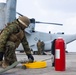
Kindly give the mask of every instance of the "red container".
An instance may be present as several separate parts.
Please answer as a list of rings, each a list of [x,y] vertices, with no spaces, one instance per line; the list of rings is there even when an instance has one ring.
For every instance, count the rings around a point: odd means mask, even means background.
[[[55,47],[55,70],[58,71],[65,71],[65,43],[63,39],[62,38],[58,38],[57,40],[56,38]]]

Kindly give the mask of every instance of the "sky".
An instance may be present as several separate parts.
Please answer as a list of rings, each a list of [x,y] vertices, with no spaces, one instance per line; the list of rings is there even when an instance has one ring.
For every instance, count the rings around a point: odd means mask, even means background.
[[[63,32],[66,34],[76,34],[76,0],[17,0],[17,4],[16,9],[17,7],[16,11],[30,18],[35,18],[36,21],[46,22],[55,23],[60,23],[64,25],[62,26],[51,25],[45,24],[46,25],[42,24],[36,24],[35,30],[48,33],[50,30],[52,33]],[[73,42],[67,45],[67,50],[70,52],[76,52],[76,48],[75,44],[76,46],[76,41]],[[7,0],[0,0],[1,3],[1,1],[5,2]]]

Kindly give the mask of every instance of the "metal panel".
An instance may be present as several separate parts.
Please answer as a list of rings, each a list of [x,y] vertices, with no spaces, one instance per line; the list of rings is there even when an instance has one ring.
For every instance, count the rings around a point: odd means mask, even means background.
[[[15,20],[16,16],[16,0],[7,0],[7,4],[6,13],[6,23],[11,22],[14,20]]]
[[[0,30],[2,30],[4,28],[5,24],[5,7],[6,3],[0,3]]]

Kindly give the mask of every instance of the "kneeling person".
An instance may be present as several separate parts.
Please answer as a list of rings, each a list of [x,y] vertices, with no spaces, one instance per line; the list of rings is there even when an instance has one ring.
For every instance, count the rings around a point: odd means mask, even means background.
[[[28,40],[27,42],[26,36],[24,30],[26,28],[29,26],[30,22],[29,18],[28,18],[25,16],[18,16],[20,17],[13,22],[8,24],[2,31],[0,35],[0,66],[1,64],[3,68],[7,68],[6,67],[11,65],[16,61],[17,61],[16,55],[15,52],[16,48],[18,47],[21,42],[22,44],[22,45],[27,56],[30,62],[33,62],[34,61],[34,57],[32,56],[31,51],[29,47]],[[4,59],[3,61],[3,57],[4,55]]]

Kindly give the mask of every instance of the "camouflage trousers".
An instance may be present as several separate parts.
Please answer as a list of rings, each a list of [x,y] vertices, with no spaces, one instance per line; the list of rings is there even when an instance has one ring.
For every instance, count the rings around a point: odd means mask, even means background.
[[[38,55],[41,55],[42,53],[42,49],[40,48],[38,48]]]
[[[16,55],[15,52],[16,47],[15,49],[15,43],[10,41],[8,41],[6,45],[6,49],[4,55],[4,61],[8,63],[10,65],[16,61],[17,61]]]

